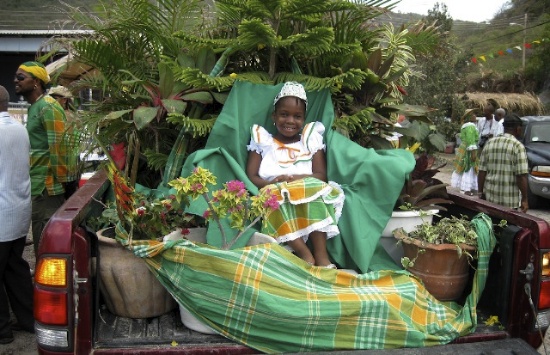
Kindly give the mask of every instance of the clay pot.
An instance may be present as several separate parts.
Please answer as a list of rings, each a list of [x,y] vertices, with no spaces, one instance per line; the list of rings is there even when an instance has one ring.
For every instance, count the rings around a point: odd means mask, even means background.
[[[177,303],[149,269],[145,261],[122,246],[111,237],[104,236],[106,230],[97,231],[99,246],[99,286],[107,307],[111,313],[118,316],[132,318],[145,318],[156,317],[176,309]]]
[[[421,279],[426,289],[436,298],[441,301],[450,301],[455,300],[461,297],[469,278],[469,268],[468,257],[464,252],[459,256],[457,248],[454,244],[440,244],[422,243],[417,240],[409,238],[402,239],[404,252],[404,256],[412,260],[416,259],[413,266],[408,268],[410,272]],[[475,250],[475,247],[463,244],[461,246],[464,251],[468,251],[471,255]],[[423,249],[426,251],[419,254],[419,249]]]
[[[428,210],[424,211],[410,210],[408,211],[393,211],[392,215],[383,231],[379,242],[397,265],[401,265],[401,259],[404,255],[402,245],[397,243],[397,239],[393,236],[393,230],[400,228],[403,228],[405,232],[409,233],[416,229],[417,226],[423,223],[432,223],[433,216],[439,212],[439,210]]]

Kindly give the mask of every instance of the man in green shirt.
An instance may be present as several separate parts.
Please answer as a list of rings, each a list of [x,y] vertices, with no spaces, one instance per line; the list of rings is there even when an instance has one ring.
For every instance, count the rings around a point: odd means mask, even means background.
[[[50,79],[45,67],[39,62],[25,62],[17,69],[14,80],[16,94],[23,96],[31,105],[28,110],[27,127],[31,146],[30,155],[30,165],[32,208],[32,227],[35,255],[38,255],[38,247],[43,228],[51,216],[64,202],[65,185],[70,182],[72,177],[68,168],[69,150],[66,143],[66,117],[63,109],[56,100],[45,94],[47,85]]]
[[[527,195],[528,183],[528,164],[526,151],[524,146],[517,138],[521,136],[522,132],[522,121],[516,114],[508,114],[504,119],[503,123],[504,129],[504,134],[493,138],[488,141],[480,156],[478,179],[478,186],[480,198],[506,207],[515,208],[519,208],[525,213],[528,209]]]

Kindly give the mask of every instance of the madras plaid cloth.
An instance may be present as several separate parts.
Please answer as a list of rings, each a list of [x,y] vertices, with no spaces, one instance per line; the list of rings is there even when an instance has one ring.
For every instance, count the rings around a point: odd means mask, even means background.
[[[71,173],[68,168],[69,161],[68,160],[71,153],[70,149],[66,144],[65,134],[66,128],[66,120],[63,108],[51,97],[47,95],[41,98],[29,107],[28,112],[27,128],[31,145],[30,158],[31,169],[30,173],[31,177],[31,196],[40,195],[46,187],[50,196],[61,194],[65,191],[62,184],[71,181]]]
[[[309,265],[277,244],[266,244],[230,250],[222,250],[203,244],[196,244],[187,240],[160,242],[151,240],[128,243],[120,233],[116,237],[138,256],[143,257],[162,284],[167,288],[176,300],[192,312],[195,316],[227,338],[267,353],[319,351],[341,349],[374,349],[429,346],[448,343],[458,337],[473,332],[477,326],[476,305],[485,285],[489,259],[495,244],[491,221],[488,216],[481,214],[472,219],[478,235],[478,264],[471,292],[463,307],[453,302],[441,302],[430,295],[418,280],[406,271],[385,270],[354,275],[342,270],[331,270]]]
[[[269,189],[276,197],[280,204],[279,208],[265,217],[262,233],[272,236],[280,242],[284,242],[308,235],[312,230],[317,229],[327,232],[327,236],[331,237],[338,234],[337,222],[341,213],[345,197],[343,191],[315,178],[308,177],[291,182],[282,182],[265,186],[262,190]]]

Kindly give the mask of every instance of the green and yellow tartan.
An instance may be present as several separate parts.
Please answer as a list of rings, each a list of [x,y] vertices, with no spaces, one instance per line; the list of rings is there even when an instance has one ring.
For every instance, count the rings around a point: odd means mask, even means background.
[[[319,230],[331,225],[335,226],[327,236],[331,237],[337,234],[337,223],[336,208],[341,211],[344,199],[343,192],[323,181],[310,177],[294,181],[277,183],[265,186],[261,190],[270,190],[281,204],[278,209],[271,212],[265,217],[262,233],[269,235],[283,242],[306,236],[314,229]]]
[[[448,343],[458,337],[473,332],[477,326],[476,306],[486,282],[489,259],[495,244],[491,219],[482,213],[473,219],[478,236],[478,267],[475,274],[472,290],[463,307],[453,302],[441,302],[431,296],[418,280],[406,271],[384,270],[355,275],[342,270],[332,270],[309,265],[278,244],[265,244],[224,251],[204,244],[196,244],[186,240],[163,242],[149,240],[134,241],[127,247],[146,261],[159,280],[175,298],[201,320],[227,338],[267,353],[357,349],[374,349],[429,346]],[[117,239],[124,244],[128,243],[119,233]]]

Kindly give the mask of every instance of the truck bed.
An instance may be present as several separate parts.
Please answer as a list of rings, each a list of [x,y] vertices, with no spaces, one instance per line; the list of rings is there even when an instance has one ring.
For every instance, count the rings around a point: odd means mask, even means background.
[[[136,350],[140,348],[170,348],[174,350],[189,347],[196,351],[199,346],[209,353],[220,353],[220,347],[232,353],[249,354],[259,354],[259,352],[247,347],[238,345],[221,336],[203,334],[186,328],[180,321],[178,309],[156,318],[142,319],[137,319],[118,317],[109,312],[106,307],[101,307],[96,327],[95,342],[96,349],[131,348]],[[496,325],[488,326],[483,323],[488,315],[478,314],[479,325],[474,333],[456,340],[453,345],[448,345],[444,347],[437,346],[428,348],[414,349],[375,350],[356,351],[352,353],[373,354],[454,354],[458,353],[467,354],[538,354],[535,350],[522,340],[515,338],[509,338],[509,334]],[[346,354],[351,351],[338,351],[334,353]],[[97,351],[93,353],[101,353]]]
[[[531,337],[541,338],[537,332],[533,332],[528,325],[532,316],[528,307],[514,307],[514,312],[509,311],[512,298],[522,300],[521,304],[529,304],[524,302],[523,275],[504,268],[516,263],[520,258],[516,254],[520,251],[528,250],[524,244],[518,246],[518,239],[513,237],[525,227],[537,240],[542,233],[547,234],[548,225],[537,219],[516,212],[504,211],[482,201],[475,201],[464,195],[452,194],[455,204],[447,213],[473,215],[481,211],[491,215],[496,224],[501,219],[507,219],[510,226],[507,230],[509,235],[501,233],[499,246],[492,255],[487,286],[478,305],[478,326],[474,333],[457,339],[449,346],[455,353],[472,354],[509,354],[513,353],[530,354],[533,349],[524,340],[510,338],[520,336],[533,344]],[[188,353],[199,354],[255,354],[260,352],[217,335],[207,335],[188,329],[181,323],[178,308],[159,317],[144,319],[135,319],[118,317],[110,313],[102,300],[99,290],[97,276],[91,273],[91,287],[78,290],[81,296],[85,295],[88,288],[92,292],[93,296],[88,305],[93,314],[82,313],[83,317],[76,328],[80,330],[76,336],[79,347],[91,349],[94,354]],[[58,213],[54,219],[55,225],[70,224],[76,230],[84,226],[86,219],[92,216],[98,216],[102,209],[101,200],[107,189],[104,173],[98,173],[65,204],[65,210]],[[372,354],[450,354],[439,347],[385,350],[361,350],[354,353]],[[67,239],[54,245],[52,240],[42,244],[41,249],[55,250],[59,253],[71,249]],[[93,260],[98,257],[97,240],[94,233],[88,229],[85,238],[91,245],[89,257]],[[504,325],[486,326],[483,321],[495,314]],[[496,349],[511,349],[512,351],[493,351],[485,344],[493,344]],[[79,267],[81,271],[89,268],[96,269],[87,262]],[[532,244],[527,233],[520,242]],[[92,331],[89,334],[92,339],[85,336],[86,328]],[[510,288],[511,292],[502,292]],[[526,268],[521,265],[515,267]],[[335,353],[347,353],[341,351]]]
[[[236,344],[219,335],[203,334],[186,328],[180,321],[178,309],[158,317],[142,319],[138,319],[118,317],[109,312],[108,308],[101,306],[98,315],[95,338],[95,343],[98,348],[106,348],[131,346],[133,347],[141,345],[148,346],[161,345],[170,346],[174,340],[178,345],[191,344],[195,345],[199,344],[203,345],[214,344],[219,345],[223,343],[234,346]]]

